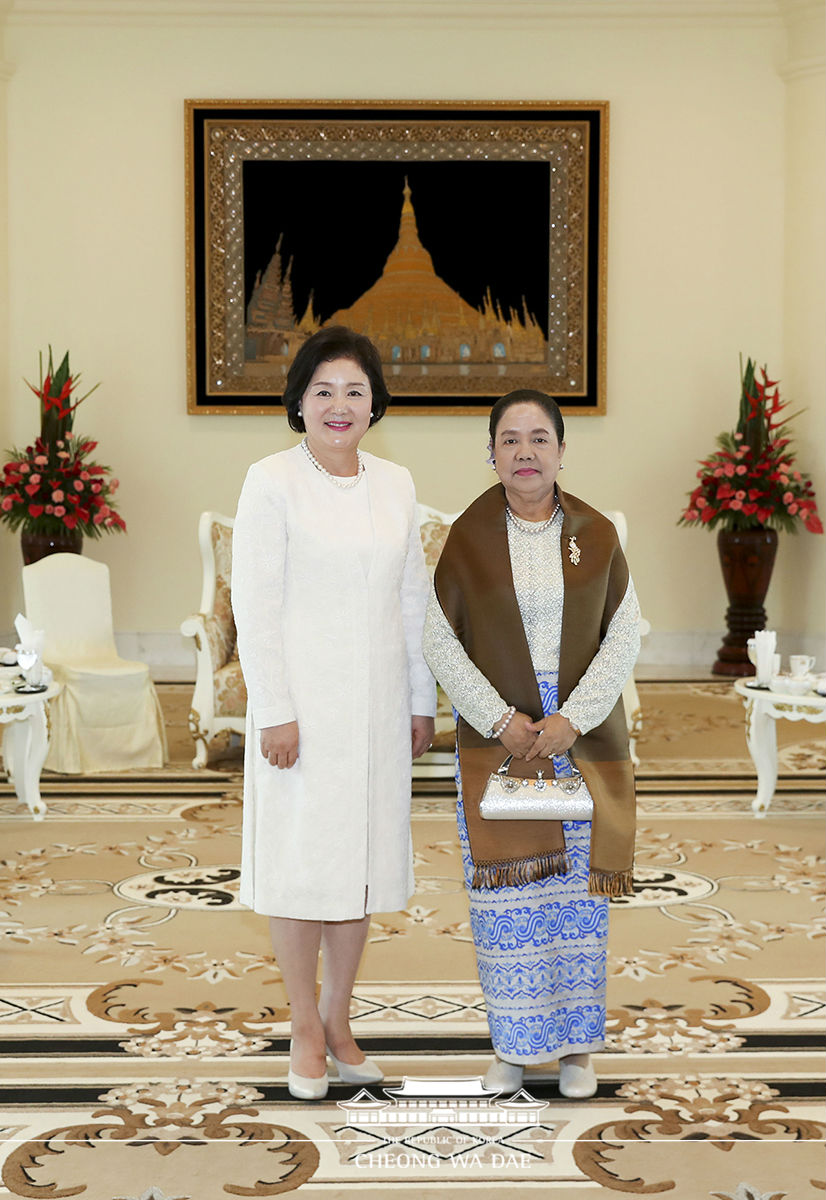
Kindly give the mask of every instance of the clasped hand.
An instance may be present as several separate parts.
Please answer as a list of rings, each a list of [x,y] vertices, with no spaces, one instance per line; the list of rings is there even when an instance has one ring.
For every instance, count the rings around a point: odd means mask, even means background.
[[[576,740],[577,734],[567,718],[557,712],[533,723],[527,714],[517,712],[513,717],[499,739],[509,753],[515,757],[529,761],[538,757],[549,757],[566,752]]]

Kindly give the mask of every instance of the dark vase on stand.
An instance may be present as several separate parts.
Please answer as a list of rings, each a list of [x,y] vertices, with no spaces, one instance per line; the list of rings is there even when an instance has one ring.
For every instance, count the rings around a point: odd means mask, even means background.
[[[67,529],[58,533],[39,533],[23,531],[21,535],[21,543],[24,565],[29,565],[49,555],[56,553],[82,553],[83,534],[79,528],[72,530]]]
[[[754,669],[747,656],[747,641],[758,630],[765,628],[766,612],[763,603],[767,594],[777,550],[778,536],[776,530],[760,528],[735,531],[719,530],[717,538],[719,556],[729,604],[726,614],[727,631],[712,670],[713,674],[735,677],[754,675]]]

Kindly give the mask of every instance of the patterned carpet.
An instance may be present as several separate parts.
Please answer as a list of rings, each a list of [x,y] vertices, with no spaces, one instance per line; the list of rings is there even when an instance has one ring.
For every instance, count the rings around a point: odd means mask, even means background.
[[[173,720],[188,690],[163,690],[175,763],[155,774],[44,783],[48,817],[39,824],[22,815],[8,786],[0,785],[0,821],[5,835],[0,880],[6,950],[0,996],[2,1197],[81,1197],[85,1200],[214,1200],[300,1191],[309,1197],[440,1197],[457,1187],[464,1196],[642,1194],[685,1200],[806,1200],[823,1196],[824,896],[822,837],[824,747],[812,727],[781,725],[781,782],[768,817],[757,821],[749,809],[755,781],[743,748],[741,711],[724,684],[642,686],[645,714],[636,896],[613,905],[609,952],[609,1041],[598,1061],[599,1092],[585,1103],[561,1099],[553,1071],[527,1074],[523,1097],[480,1097],[467,1082],[464,1098],[438,1096],[439,1082],[399,1092],[334,1085],[322,1104],[301,1105],[285,1090],[288,1012],[263,921],[236,902],[241,806],[236,754],[230,751],[199,776],[184,766],[188,748]],[[417,894],[404,912],[375,917],[354,1000],[354,1023],[361,1043],[385,1068],[389,1090],[409,1080],[474,1080],[486,1070],[490,1047],[475,968],[450,797],[420,788],[413,799]]]

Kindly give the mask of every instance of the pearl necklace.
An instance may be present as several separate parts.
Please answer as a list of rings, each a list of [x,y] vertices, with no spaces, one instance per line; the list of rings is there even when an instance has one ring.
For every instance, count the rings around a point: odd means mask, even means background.
[[[537,523],[527,521],[513,513],[509,505],[506,508],[507,518],[514,524],[515,528],[530,534],[540,534],[549,528],[553,521],[560,507],[559,501],[557,501],[551,514],[545,521]]]
[[[314,456],[305,437],[300,444],[309,460],[317,470],[339,488],[344,489],[352,488],[357,484],[364,473],[365,468],[361,452],[357,450],[358,469],[355,476],[337,476],[328,471]]]

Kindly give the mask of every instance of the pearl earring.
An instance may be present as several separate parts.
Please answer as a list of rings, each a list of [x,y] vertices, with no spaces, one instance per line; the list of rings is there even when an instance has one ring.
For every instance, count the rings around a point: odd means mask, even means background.
[[[297,411],[297,415],[300,419],[303,415],[301,408],[299,407]]]
[[[559,470],[565,469],[564,468],[564,463],[561,462],[559,466]]]

